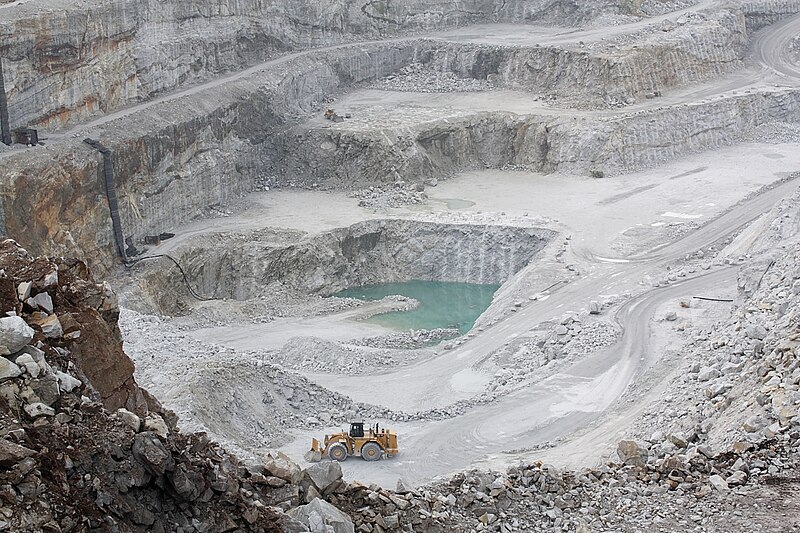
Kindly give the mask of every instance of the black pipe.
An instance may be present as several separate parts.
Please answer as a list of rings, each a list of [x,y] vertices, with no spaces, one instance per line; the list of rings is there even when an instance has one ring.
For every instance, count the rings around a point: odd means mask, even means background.
[[[98,141],[88,138],[83,141],[101,153],[103,157],[103,170],[107,200],[108,201],[114,237],[116,243],[117,251],[123,262],[127,261],[121,223],[119,215],[118,202],[115,190],[115,185],[112,166],[113,160],[112,152]]]
[[[7,98],[4,85],[4,80],[2,66],[2,58],[0,58],[0,132],[2,136],[2,142],[7,145],[11,145],[12,143],[7,102]]]

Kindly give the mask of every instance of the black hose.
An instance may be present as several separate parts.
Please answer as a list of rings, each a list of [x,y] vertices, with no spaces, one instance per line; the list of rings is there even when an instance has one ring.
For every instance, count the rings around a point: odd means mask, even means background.
[[[693,296],[692,298],[700,300],[710,301],[723,302],[732,302],[735,300],[731,299],[726,299],[714,298],[697,296]]]
[[[5,90],[3,73],[2,68],[2,59],[0,59],[0,133],[2,138],[0,140],[5,144],[10,146],[12,142],[9,120],[7,97]]]
[[[130,268],[139,262],[146,260],[161,258],[169,259],[179,270],[191,296],[200,301],[210,301],[215,299],[202,296],[192,287],[187,275],[176,259],[166,254],[159,254],[132,260],[127,257],[125,247],[115,188],[112,163],[112,152],[97,140],[89,138],[83,140],[103,155],[103,169],[106,192],[111,217],[114,236],[117,247],[117,251],[121,258],[125,267]]]
[[[182,276],[188,290],[192,297],[200,301],[212,301],[216,299],[214,298],[205,297],[201,295],[192,287],[187,275],[176,259],[169,255],[165,254],[159,254],[132,260],[126,260],[124,264],[127,268],[131,268],[136,264],[142,261],[163,258],[169,259],[178,269]]]
[[[117,196],[115,190],[115,183],[113,173],[113,161],[111,151],[98,141],[88,138],[83,141],[92,147],[102,154],[103,158],[103,173],[107,199],[108,201],[114,237],[116,243],[117,251],[123,262],[127,261],[124,240],[119,212]]]

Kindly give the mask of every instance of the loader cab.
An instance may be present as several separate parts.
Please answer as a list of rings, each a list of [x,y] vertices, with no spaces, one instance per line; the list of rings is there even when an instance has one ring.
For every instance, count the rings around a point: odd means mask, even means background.
[[[349,435],[353,438],[364,438],[364,422],[353,422],[350,426],[350,430]]]

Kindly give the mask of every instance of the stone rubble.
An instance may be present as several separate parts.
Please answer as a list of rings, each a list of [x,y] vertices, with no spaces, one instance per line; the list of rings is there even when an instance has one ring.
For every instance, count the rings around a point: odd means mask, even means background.
[[[412,63],[403,67],[399,71],[374,82],[370,87],[383,90],[395,91],[431,93],[464,92],[478,92],[491,90],[496,88],[494,82],[484,79],[463,78],[452,72],[445,72],[421,63]]]

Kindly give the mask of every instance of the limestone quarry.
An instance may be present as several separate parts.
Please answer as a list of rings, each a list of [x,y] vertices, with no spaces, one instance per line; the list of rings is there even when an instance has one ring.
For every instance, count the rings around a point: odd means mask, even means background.
[[[417,532],[800,532],[800,0],[374,0],[368,1],[0,0],[0,532],[99,532],[103,531],[352,533]],[[307,461],[310,442],[360,421],[397,431],[400,453],[381,460]]]

